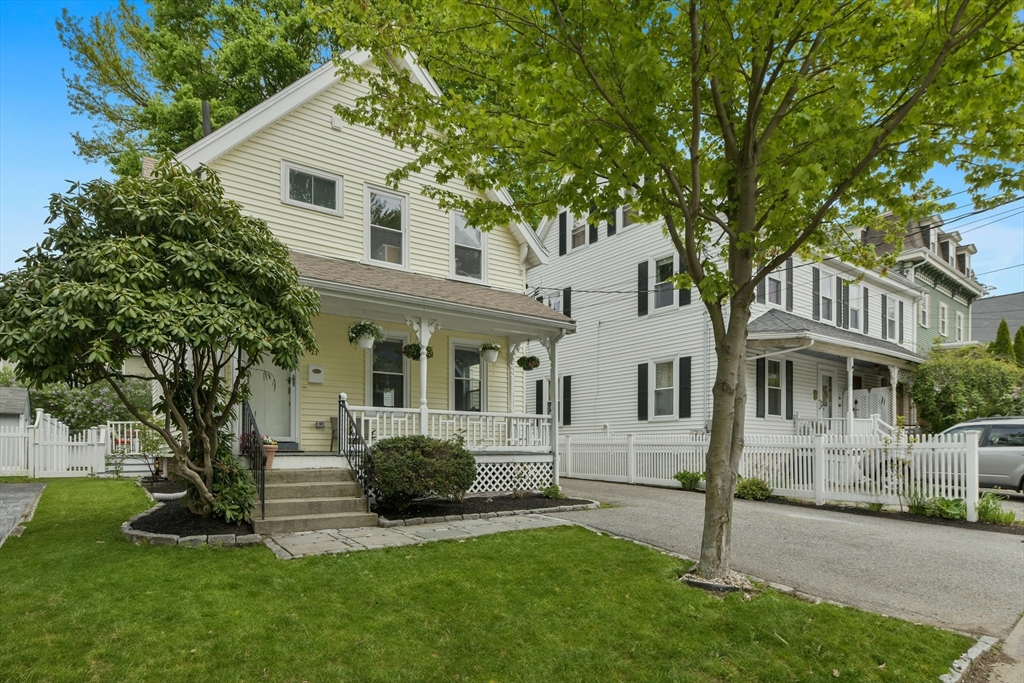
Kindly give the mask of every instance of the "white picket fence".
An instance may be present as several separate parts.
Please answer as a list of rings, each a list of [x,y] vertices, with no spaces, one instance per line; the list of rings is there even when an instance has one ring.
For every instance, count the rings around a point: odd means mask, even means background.
[[[875,435],[747,436],[739,468],[740,476],[765,479],[776,495],[813,499],[819,506],[829,501],[880,503],[892,505],[906,504],[912,497],[962,499],[966,502],[968,520],[975,521],[978,496],[978,433],[924,436],[901,439]],[[709,436],[705,435],[586,434],[561,436],[559,470],[562,477],[666,486],[679,486],[672,476],[681,470],[704,472]]]
[[[34,423],[29,425],[22,419],[16,427],[0,427],[0,476],[25,476],[42,478],[77,477],[99,474],[105,472],[108,443],[108,431],[106,426],[95,427],[78,434],[71,433],[67,425],[37,409]]]

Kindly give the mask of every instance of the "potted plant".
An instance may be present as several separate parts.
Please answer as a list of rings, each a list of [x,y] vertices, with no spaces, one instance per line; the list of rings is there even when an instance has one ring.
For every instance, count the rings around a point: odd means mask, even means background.
[[[262,440],[263,448],[266,455],[266,469],[272,469],[272,463],[278,449],[278,442],[269,436],[263,435]]]
[[[540,359],[536,356],[522,356],[517,361],[518,366],[525,371],[530,371],[536,369],[540,366]]]
[[[379,343],[385,341],[385,335],[383,330],[380,325],[371,321],[363,321],[356,322],[351,324],[348,329],[348,339],[350,343],[366,350],[372,349],[375,343]]]
[[[485,342],[480,347],[480,352],[485,362],[489,363],[493,363],[497,361],[499,353],[502,347],[498,344],[490,342]]]
[[[420,360],[421,350],[421,345],[418,343],[411,343],[403,346],[403,355],[411,359],[416,361]],[[434,357],[434,352],[432,347],[428,345],[426,348],[426,355],[428,359]]]

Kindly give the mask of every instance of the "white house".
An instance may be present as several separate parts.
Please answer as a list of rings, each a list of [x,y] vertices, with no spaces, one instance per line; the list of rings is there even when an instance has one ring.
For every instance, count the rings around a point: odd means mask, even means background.
[[[613,219],[593,226],[565,211],[543,225],[538,233],[552,259],[529,269],[527,279],[531,293],[577,321],[577,332],[560,345],[556,375],[563,395],[558,412],[564,434],[605,432],[686,433],[709,430],[712,409],[711,394],[716,362],[708,315],[695,292],[675,290],[667,279],[680,269],[679,257],[660,223],[634,223],[627,206],[616,211]],[[748,341],[746,430],[754,434],[871,433],[895,424],[896,384],[921,358],[917,350],[915,316],[921,289],[899,275],[880,276],[832,259],[808,264],[795,257],[762,283],[753,306]],[[531,387],[529,409],[547,413],[550,396],[547,361],[537,353],[542,362]]]

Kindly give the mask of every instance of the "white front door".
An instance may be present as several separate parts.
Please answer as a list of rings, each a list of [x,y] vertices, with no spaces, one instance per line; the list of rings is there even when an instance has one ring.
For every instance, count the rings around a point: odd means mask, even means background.
[[[279,441],[295,441],[293,427],[294,422],[293,408],[297,403],[294,394],[294,383],[292,373],[275,366],[271,360],[267,359],[252,369],[249,380],[251,394],[249,402],[261,434],[271,437]]]
[[[834,409],[834,396],[835,376],[833,372],[819,371],[818,387],[818,417],[822,419],[828,419],[833,417]]]

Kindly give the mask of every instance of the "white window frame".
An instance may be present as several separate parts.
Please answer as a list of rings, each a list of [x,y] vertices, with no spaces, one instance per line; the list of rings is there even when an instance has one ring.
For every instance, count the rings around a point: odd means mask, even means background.
[[[617,216],[617,229],[624,229],[628,227],[634,226],[639,224],[639,221],[633,220],[629,224],[625,224],[626,214],[628,209],[630,213],[635,213],[631,204],[627,203],[616,208]]]
[[[948,337],[948,306],[943,303],[939,303],[939,335],[943,337]]]
[[[586,247],[589,242],[589,225],[586,219],[581,220],[577,219],[567,212],[567,223],[569,218],[573,218],[569,225],[567,238],[568,244],[568,251],[572,252]],[[579,245],[574,245],[574,236],[579,229],[583,238]]]
[[[678,419],[677,397],[678,393],[678,371],[676,365],[676,357],[651,360],[648,364],[649,370],[649,419],[655,421],[662,421]],[[672,401],[672,408],[669,414],[657,415],[657,364],[671,364],[671,374],[672,382],[671,387],[667,388],[671,393]]]
[[[679,272],[677,254],[673,252],[670,254],[664,254],[658,257],[653,258],[650,262],[650,272],[652,273],[653,281],[650,291],[650,303],[649,310],[652,314],[672,310],[677,305],[676,293],[676,289],[674,285],[671,286],[672,298],[671,303],[663,306],[657,306],[657,296],[658,292],[657,287],[662,281],[658,280],[657,266],[658,262],[671,258],[672,262],[673,276]]]
[[[955,314],[955,342],[961,342],[964,340],[964,315],[958,311]]]
[[[765,418],[783,418],[785,411],[785,370],[784,361],[777,358],[765,358],[764,380],[765,394]],[[777,389],[769,386],[769,367],[772,362],[778,363],[779,369],[779,384],[778,388],[779,394],[779,413],[772,413],[770,409],[770,398],[771,392]]]
[[[373,395],[373,350],[364,351],[365,360],[364,364],[365,370],[364,383],[365,387],[364,396],[365,401],[364,405],[368,407],[372,406]],[[406,408],[419,407],[411,405],[412,400],[411,391],[411,365],[412,361],[403,355],[403,391],[409,404]],[[398,340],[402,342],[403,347],[410,342],[409,332],[391,331],[384,329],[386,340]]]
[[[836,314],[837,303],[834,296],[834,275],[823,270],[819,273],[819,317],[823,320],[834,321]],[[825,303],[826,299],[829,303],[829,315],[825,316]]]
[[[344,212],[343,200],[344,196],[344,176],[327,172],[291,162],[282,159],[281,166],[281,199],[282,203],[316,211],[330,215],[343,216]],[[290,195],[290,173],[293,170],[308,174],[336,182],[336,210],[321,206],[292,199]]]
[[[887,329],[887,339],[896,341],[898,333],[897,317],[898,315],[898,300],[894,297],[890,296],[887,301],[886,321]]]
[[[849,326],[849,330],[859,332],[863,330],[862,292],[861,285],[851,283],[849,286],[849,309],[850,313]],[[856,313],[856,322],[854,322],[854,313]]]
[[[771,306],[782,307],[784,304],[784,294],[782,277],[778,272],[774,272],[765,277],[766,303]],[[776,291],[778,295],[778,301],[772,301],[772,281],[777,285]]]
[[[367,183],[364,187],[364,209],[363,213],[364,231],[364,264],[401,270],[409,270],[409,208],[410,204],[408,195],[403,193]],[[399,199],[402,203],[402,264],[396,264],[371,258],[371,239],[370,206],[371,197],[373,193],[386,195]]]
[[[921,300],[919,312],[919,324],[921,327],[928,328],[930,323],[930,296],[928,293],[924,293]]]
[[[455,362],[454,357],[456,348],[473,349],[479,353],[479,348],[482,342],[477,340],[449,337],[448,364],[449,391],[448,402],[449,410],[455,412]],[[488,386],[489,364],[484,361],[480,352],[481,378],[481,413],[488,412]],[[550,399],[546,390],[545,396],[546,402]],[[547,391],[547,382],[544,387]],[[467,411],[473,413],[477,411]]]
[[[449,278],[466,282],[487,284],[487,232],[477,229],[480,233],[481,239],[481,278],[475,278],[457,274],[456,269],[456,229],[455,229],[457,217],[465,215],[461,212],[453,211],[450,215],[450,271]]]

